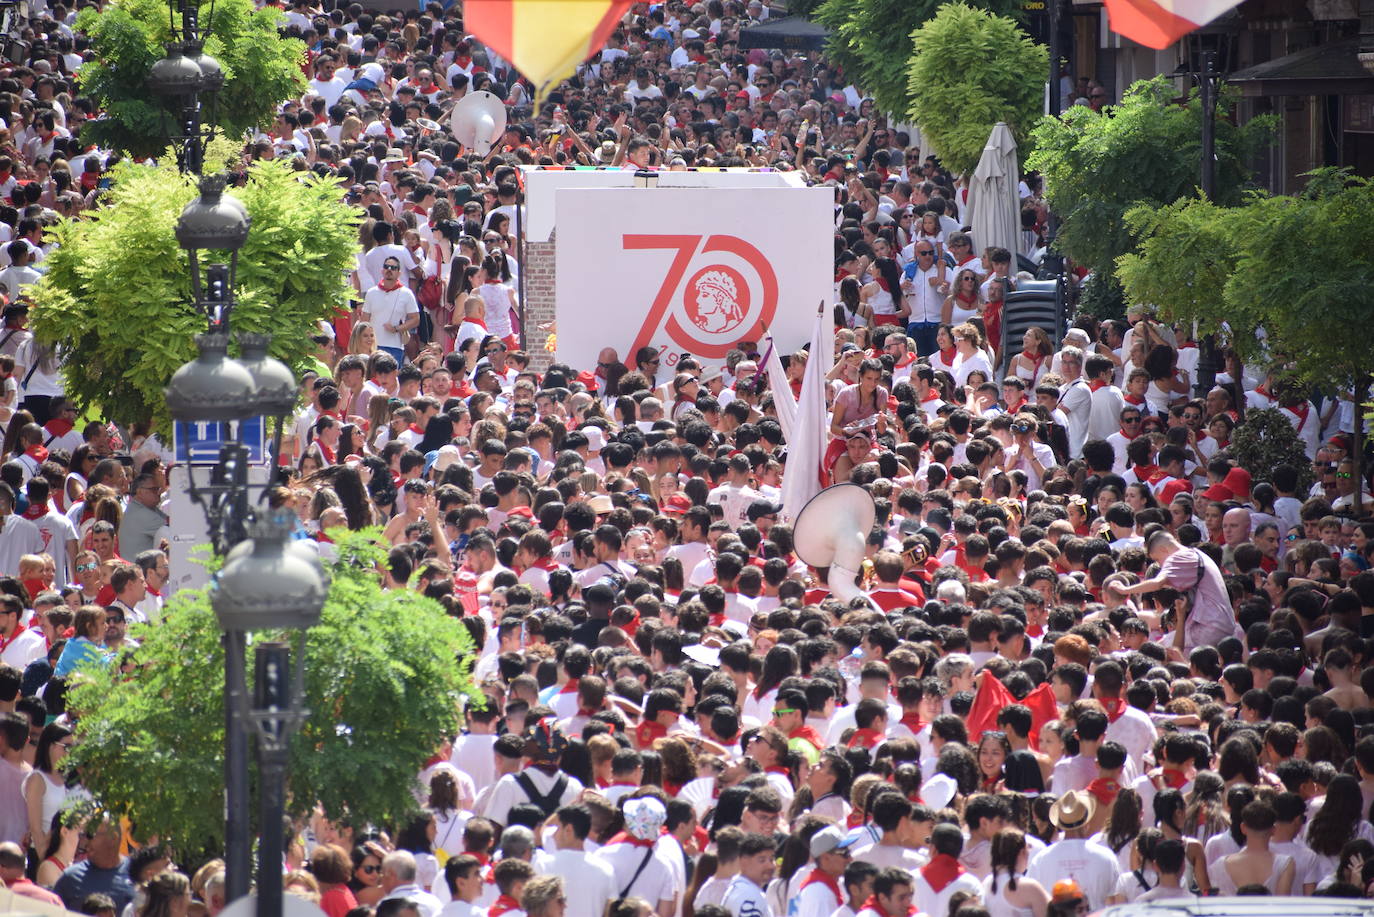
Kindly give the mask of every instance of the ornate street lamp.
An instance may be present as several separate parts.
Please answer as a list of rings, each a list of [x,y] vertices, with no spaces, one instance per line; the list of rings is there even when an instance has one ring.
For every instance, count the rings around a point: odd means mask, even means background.
[[[226,191],[224,176],[202,176],[199,196],[185,207],[175,229],[179,245],[187,251],[193,302],[206,319],[208,331],[196,337],[200,355],[177,370],[164,392],[172,420],[193,425],[224,425],[217,461],[211,465],[186,463],[189,496],[205,513],[211,546],[225,562],[210,584],[211,602],[225,637],[226,894],[230,902],[248,893],[251,856],[248,811],[248,732],[257,734],[261,776],[262,828],[259,881],[259,915],[278,917],[282,914],[281,854],[285,775],[290,738],[308,713],[302,706],[306,630],[317,622],[327,595],[329,580],[316,555],[289,540],[293,522],[289,512],[270,512],[265,505],[273,480],[254,486],[248,474],[253,455],[244,435],[245,427],[276,420],[272,448],[263,456],[274,469],[286,423],[295,405],[297,384],[289,368],[269,355],[270,335],[237,334],[242,359],[229,355],[238,252],[247,239],[251,221],[243,205]],[[294,668],[287,645],[271,643],[256,648],[254,703],[250,706],[245,678],[247,631],[289,629],[296,633]],[[191,69],[174,56],[154,69],[168,80]],[[228,253],[228,264],[216,260],[201,270],[202,255]]]

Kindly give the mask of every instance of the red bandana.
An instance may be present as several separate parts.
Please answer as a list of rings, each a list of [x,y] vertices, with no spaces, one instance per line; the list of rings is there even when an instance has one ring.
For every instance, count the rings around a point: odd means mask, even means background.
[[[904,712],[899,721],[901,723],[909,728],[913,734],[917,734],[924,728],[925,724],[921,719],[919,711],[913,711],[911,712]]]
[[[576,678],[569,678],[568,680],[557,693],[560,694],[575,694],[579,690],[580,684],[580,679]]]
[[[508,912],[521,910],[519,902],[511,896],[502,894],[497,898],[488,911],[488,917],[497,917]]]
[[[645,721],[635,728],[636,740],[641,748],[649,748],[656,739],[667,736],[667,727],[654,721]]]
[[[902,917],[902,915],[892,915],[884,909],[878,900],[876,894],[869,897],[862,905],[861,910],[872,910],[881,917]],[[916,908],[912,906],[908,908],[904,917],[913,917],[916,913]]]
[[[802,890],[813,884],[822,884],[829,888],[835,896],[837,908],[844,904],[844,898],[836,878],[819,868],[815,868],[801,886]]]
[[[1108,384],[1105,380],[1093,380],[1088,383],[1090,390],[1094,392],[1104,387]]]
[[[1090,782],[1086,789],[1103,805],[1111,805],[1121,791],[1121,785],[1114,779],[1099,777]]]
[[[1126,700],[1119,698],[1099,698],[1100,703],[1102,704],[1107,714],[1110,723],[1114,723],[1124,715],[1128,706]]]
[[[921,874],[937,894],[966,871],[955,857],[945,854],[937,854],[932,859],[930,863],[921,869]]]
[[[800,738],[812,744],[818,751],[824,749],[826,744],[824,740],[814,728],[809,725],[803,724],[788,734],[788,739]]]
[[[39,465],[48,459],[49,453],[47,449],[41,444],[34,444],[26,449],[24,454],[35,460]]]
[[[1123,394],[1123,397],[1125,402],[1133,405],[1140,406],[1145,404],[1145,398],[1129,393]]]
[[[883,733],[873,729],[857,729],[847,743],[847,747],[861,747],[865,749],[870,749],[884,741],[885,737]]]
[[[647,848],[653,847],[656,839],[646,840],[636,837],[626,832],[622,831],[617,834],[610,839],[606,846],[610,846],[619,843],[626,843],[636,847]]]
[[[952,364],[956,353],[956,347],[951,347],[947,348],[939,348],[939,353],[943,362],[947,364]]]

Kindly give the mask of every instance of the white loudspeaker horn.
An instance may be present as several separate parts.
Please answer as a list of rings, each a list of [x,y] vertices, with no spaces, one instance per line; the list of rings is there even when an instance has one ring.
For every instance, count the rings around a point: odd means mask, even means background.
[[[480,156],[485,156],[505,132],[507,121],[506,107],[498,97],[484,90],[469,93],[459,100],[452,111],[451,122],[455,140]]]
[[[806,564],[819,569],[829,568],[828,585],[832,595],[846,603],[857,597],[868,599],[855,582],[865,557],[867,538],[874,524],[876,511],[872,496],[862,487],[855,484],[841,483],[824,489],[805,504],[795,520],[793,537],[796,555]]]

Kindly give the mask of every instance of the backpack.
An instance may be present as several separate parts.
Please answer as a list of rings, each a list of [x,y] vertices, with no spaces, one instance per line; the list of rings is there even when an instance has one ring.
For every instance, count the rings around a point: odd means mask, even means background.
[[[526,794],[529,802],[539,808],[546,817],[552,816],[561,804],[561,799],[568,785],[568,777],[561,773],[547,794],[540,794],[528,774],[523,771],[515,775],[515,781]]]

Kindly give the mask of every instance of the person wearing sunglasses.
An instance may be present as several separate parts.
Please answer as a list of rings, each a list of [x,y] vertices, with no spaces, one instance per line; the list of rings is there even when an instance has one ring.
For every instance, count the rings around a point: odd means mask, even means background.
[[[348,883],[348,887],[360,906],[374,906],[385,894],[381,886],[381,867],[386,851],[376,842],[367,841],[353,848],[351,856],[352,862],[352,876]]]
[[[1037,440],[1038,420],[1034,414],[1022,413],[1013,418],[1011,429],[1014,438],[1011,446],[1005,450],[1005,464],[1002,470],[1008,472],[1020,469],[1027,477],[1026,490],[1038,489],[1047,470],[1056,466],[1053,450],[1046,444]]]
[[[405,361],[404,348],[410,332],[420,324],[420,313],[414,294],[404,281],[402,260],[394,255],[381,260],[381,278],[377,284],[366,292],[359,314],[359,320],[371,324],[375,333],[377,349],[391,355],[399,365]]]

